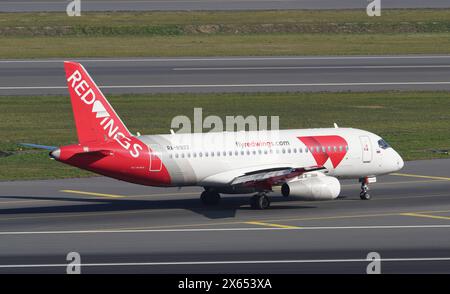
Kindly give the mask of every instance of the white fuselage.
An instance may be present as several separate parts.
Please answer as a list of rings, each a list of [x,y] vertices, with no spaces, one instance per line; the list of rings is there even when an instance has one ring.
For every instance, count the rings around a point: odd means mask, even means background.
[[[339,178],[354,178],[369,177],[389,173],[403,168],[403,160],[392,147],[379,145],[380,137],[372,133],[362,130],[350,128],[322,128],[318,129],[302,129],[271,131],[256,131],[155,135],[137,137],[150,147],[161,160],[150,160],[150,172],[159,172],[163,163],[170,175],[172,186],[223,186],[228,185],[232,178],[246,172],[281,167],[290,167],[295,168],[315,166],[325,166],[325,174]]]

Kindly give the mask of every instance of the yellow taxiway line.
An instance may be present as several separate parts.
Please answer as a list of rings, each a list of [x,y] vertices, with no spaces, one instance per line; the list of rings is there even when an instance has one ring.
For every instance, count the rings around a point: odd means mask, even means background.
[[[263,226],[274,227],[288,229],[293,229],[302,228],[297,226],[284,225],[272,223],[261,222],[257,221],[250,221],[248,222],[242,222],[245,224],[258,225]]]
[[[425,214],[419,213],[402,213],[401,215],[407,216],[420,217],[424,218],[441,219],[450,220],[450,217],[444,216],[438,216]]]
[[[96,196],[112,198],[123,198],[126,196],[114,194],[107,194],[101,193],[89,192],[74,190],[61,190],[60,192],[68,193],[85,195]]]
[[[432,176],[420,175],[414,174],[396,173],[392,173],[389,175],[400,176],[409,177],[422,178],[438,180],[445,180],[450,181],[450,178],[448,177],[440,177]]]
[[[70,190],[61,190],[58,192],[69,193],[86,195],[97,196],[115,198],[125,198],[123,197],[129,198],[140,197],[144,197],[169,196],[190,195],[197,195],[200,193],[196,192],[186,192],[178,193],[180,192],[172,193],[165,193],[151,194],[131,195],[106,194],[86,191]]]

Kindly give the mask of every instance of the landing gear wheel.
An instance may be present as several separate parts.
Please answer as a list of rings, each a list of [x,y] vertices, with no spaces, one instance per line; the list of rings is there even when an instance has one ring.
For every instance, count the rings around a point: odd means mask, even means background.
[[[250,200],[251,207],[254,209],[258,209],[261,210],[269,208],[270,204],[270,200],[268,196],[263,194],[260,194],[253,196]]]
[[[220,194],[215,192],[207,191],[203,191],[200,197],[201,201],[204,205],[217,205],[220,201]]]
[[[371,197],[368,191],[369,191],[368,179],[366,178],[361,178],[360,180],[361,184],[361,188],[360,197],[362,200],[370,200],[371,198]]]
[[[370,200],[371,198],[370,194],[367,192],[363,192],[365,193],[360,193],[360,198],[363,200]]]

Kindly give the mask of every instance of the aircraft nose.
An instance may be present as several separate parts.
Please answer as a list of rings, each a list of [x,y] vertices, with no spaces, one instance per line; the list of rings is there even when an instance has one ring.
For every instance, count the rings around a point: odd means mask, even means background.
[[[401,156],[396,152],[395,151],[397,159],[396,162],[398,170],[402,169],[404,166],[404,162]]]
[[[51,158],[55,159],[59,159],[60,155],[61,152],[59,148],[57,149],[56,149],[50,152],[49,154]]]

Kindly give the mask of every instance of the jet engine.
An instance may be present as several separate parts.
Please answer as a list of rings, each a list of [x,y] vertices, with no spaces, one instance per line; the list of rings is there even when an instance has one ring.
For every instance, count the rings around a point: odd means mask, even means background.
[[[281,189],[282,195],[286,197],[291,196],[299,197],[303,200],[331,200],[336,198],[339,196],[341,187],[339,182],[337,178],[329,176],[322,175],[320,176],[316,176],[304,178],[289,182],[282,185]]]

